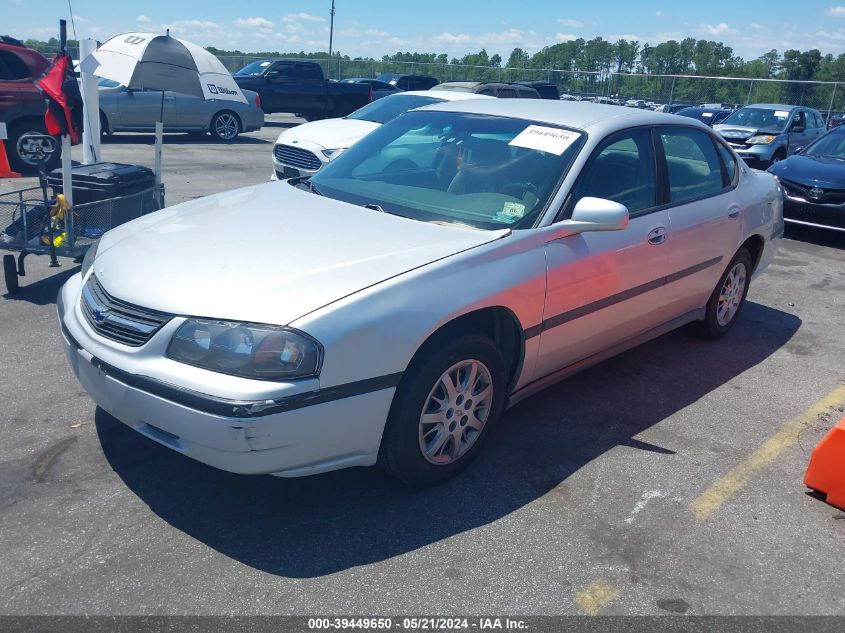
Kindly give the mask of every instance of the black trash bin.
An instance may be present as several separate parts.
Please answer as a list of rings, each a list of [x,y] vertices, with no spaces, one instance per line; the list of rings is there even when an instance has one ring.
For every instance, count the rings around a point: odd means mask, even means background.
[[[150,169],[142,166],[107,162],[101,162],[88,165],[79,165],[72,167],[71,173],[74,205],[78,205],[130,195],[153,187],[155,183],[154,172]],[[52,187],[54,196],[59,193],[63,193],[61,169],[55,169],[48,176],[48,184]]]

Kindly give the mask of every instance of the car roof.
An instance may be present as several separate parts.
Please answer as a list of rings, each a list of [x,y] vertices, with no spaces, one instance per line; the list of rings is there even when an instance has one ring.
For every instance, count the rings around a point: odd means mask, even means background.
[[[487,82],[475,81],[449,81],[438,84],[441,88],[445,86],[446,87],[465,87],[472,88]]]
[[[767,103],[756,103],[754,104],[749,104],[742,107],[752,108],[776,110],[782,110],[791,111],[798,108],[812,109],[805,106],[787,105],[788,104]]]
[[[458,92],[443,90],[419,90],[417,91],[405,91],[386,96],[383,98],[394,98],[406,96],[426,96],[439,99],[446,101],[460,101],[477,99],[490,100],[495,100],[495,97],[464,92]]]
[[[678,124],[697,126],[707,130],[707,126],[697,120],[666,113],[585,102],[576,102],[542,99],[476,99],[459,103],[443,103],[426,106],[425,110],[461,112],[524,119],[569,127],[586,131],[594,131],[604,134],[618,130],[641,125]]]

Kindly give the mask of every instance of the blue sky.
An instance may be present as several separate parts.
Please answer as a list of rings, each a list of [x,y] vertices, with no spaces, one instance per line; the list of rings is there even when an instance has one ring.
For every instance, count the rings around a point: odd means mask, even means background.
[[[633,0],[587,2],[480,0],[336,0],[335,49],[352,56],[379,56],[401,50],[445,52],[454,57],[486,48],[489,54],[498,53],[505,59],[516,45],[530,52],[567,39],[600,36],[613,40],[623,37],[653,44],[689,36],[723,41],[748,60],[774,48],[818,48],[824,53],[845,53],[845,0],[789,2],[782,0],[707,0],[702,2]],[[96,0],[72,0],[78,34],[103,40],[117,33],[135,30],[163,31],[169,25],[172,34],[202,44],[253,52],[259,50],[306,51],[327,50],[330,0],[250,0],[246,2],[211,2],[207,0],[146,0],[130,2]],[[56,34],[58,18],[70,16],[67,0],[0,0],[1,32],[23,38],[34,37],[45,39]]]

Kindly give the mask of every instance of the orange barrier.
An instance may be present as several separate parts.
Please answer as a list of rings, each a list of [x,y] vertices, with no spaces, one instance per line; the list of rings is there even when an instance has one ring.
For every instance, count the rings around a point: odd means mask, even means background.
[[[804,480],[806,486],[826,496],[827,503],[845,511],[845,418],[842,418],[831,430],[814,449]]]
[[[0,178],[14,178],[21,177],[21,174],[11,170],[5,149],[5,145],[4,141],[0,140]]]

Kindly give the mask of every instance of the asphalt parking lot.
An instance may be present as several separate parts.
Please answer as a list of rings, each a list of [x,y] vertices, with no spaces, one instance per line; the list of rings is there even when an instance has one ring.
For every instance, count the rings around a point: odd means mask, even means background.
[[[30,257],[20,295],[0,297],[0,614],[570,614],[845,615],[845,514],[809,495],[801,482],[812,448],[845,411],[845,235],[792,230],[773,265],[753,283],[741,321],[722,341],[705,343],[679,330],[584,372],[512,408],[483,453],[464,475],[439,487],[421,491],[404,488],[374,469],[359,469],[294,480],[233,475],[196,463],[139,435],[96,408],[74,378],[62,353],[54,303],[59,286],[79,268],[67,259],[57,271],[43,258]],[[168,204],[269,179],[272,139],[296,120],[270,116],[268,126],[227,146],[174,134],[163,147]],[[124,135],[103,143],[105,160],[152,165],[152,135]],[[34,181],[0,180],[0,192]],[[263,230],[250,225],[246,209],[244,231]]]

